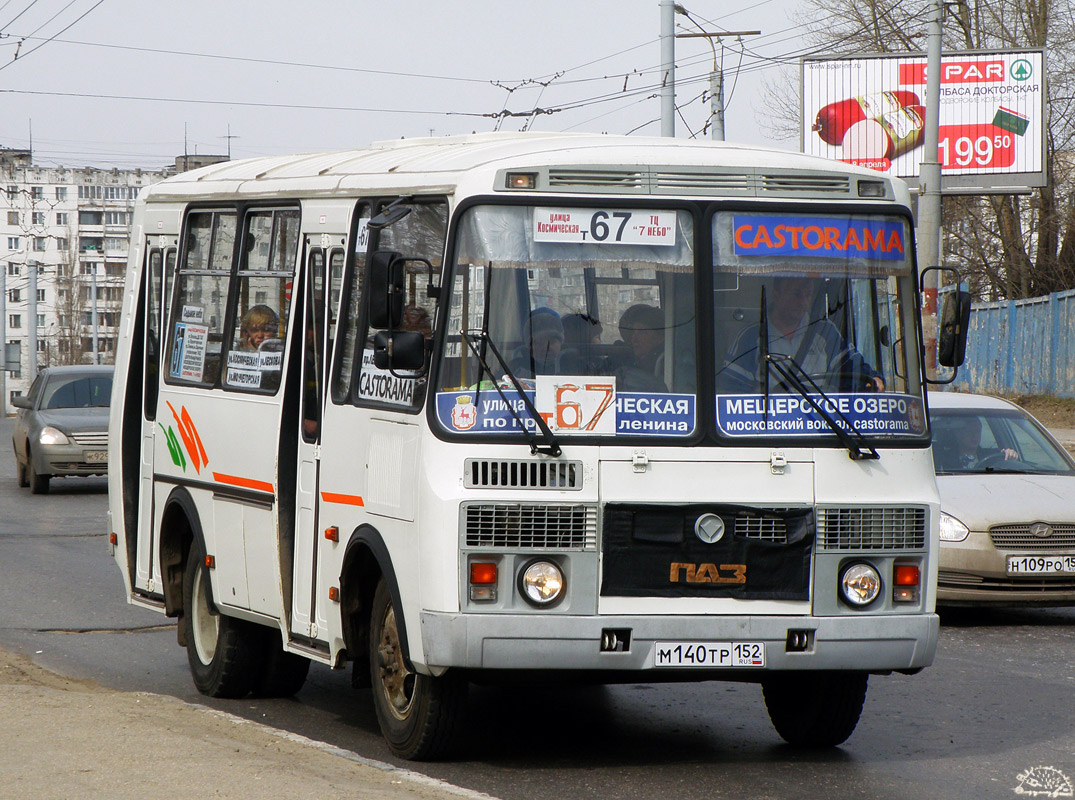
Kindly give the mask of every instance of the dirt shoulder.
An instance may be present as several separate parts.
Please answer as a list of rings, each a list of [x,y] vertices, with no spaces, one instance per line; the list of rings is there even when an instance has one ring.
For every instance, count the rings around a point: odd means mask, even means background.
[[[112,800],[143,800],[147,797],[207,797],[220,798],[287,797],[292,799],[367,798],[381,800],[439,800],[485,797],[405,770],[363,761],[352,754],[229,715],[154,694],[117,692],[87,681],[72,680],[40,668],[26,657],[0,649],[0,706],[4,711],[4,747],[0,749],[0,798],[108,797]]]
[[[1004,398],[1023,407],[1046,427],[1052,429],[1070,429],[1075,428],[1075,399],[1069,398],[1060,398],[1047,395],[1028,395],[1024,396],[1008,396]]]

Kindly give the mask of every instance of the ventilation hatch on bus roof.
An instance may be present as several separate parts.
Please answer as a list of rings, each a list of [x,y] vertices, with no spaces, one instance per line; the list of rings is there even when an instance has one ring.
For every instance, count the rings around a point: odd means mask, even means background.
[[[495,188],[502,191],[507,189],[507,174],[520,172],[537,174],[533,191],[560,192],[591,192],[601,194],[695,195],[753,197],[811,197],[820,198],[852,195],[854,183],[851,177],[833,172],[808,172],[777,169],[742,169],[681,166],[672,167],[580,165],[576,166],[529,168],[498,171]]]

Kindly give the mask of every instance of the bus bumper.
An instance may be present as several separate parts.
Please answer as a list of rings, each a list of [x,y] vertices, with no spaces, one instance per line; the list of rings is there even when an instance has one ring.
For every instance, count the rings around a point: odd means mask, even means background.
[[[411,659],[433,669],[448,668],[488,669],[665,671],[655,665],[656,643],[760,642],[765,646],[765,670],[856,670],[877,672],[920,669],[933,663],[939,635],[939,617],[935,614],[822,617],[772,616],[751,618],[698,616],[576,616],[421,613],[421,632],[424,657]],[[621,640],[627,631],[627,649],[602,651],[603,634],[615,631]],[[807,649],[794,650],[788,633],[809,631]],[[750,668],[727,668],[727,673],[759,672]],[[678,673],[692,668],[676,668]]]

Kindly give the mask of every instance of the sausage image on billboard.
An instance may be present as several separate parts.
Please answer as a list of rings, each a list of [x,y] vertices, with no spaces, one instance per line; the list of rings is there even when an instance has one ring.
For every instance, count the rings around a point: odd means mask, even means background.
[[[917,147],[922,141],[925,117],[925,108],[919,105],[903,107],[874,119],[861,120],[848,128],[842,141],[843,160],[851,163],[876,162],[884,159],[891,160]]]
[[[831,145],[839,145],[843,142],[848,129],[859,122],[879,118],[908,106],[917,106],[921,103],[918,95],[911,91],[897,90],[850,98],[829,104],[820,109],[816,117],[812,130],[816,132],[822,140]]]

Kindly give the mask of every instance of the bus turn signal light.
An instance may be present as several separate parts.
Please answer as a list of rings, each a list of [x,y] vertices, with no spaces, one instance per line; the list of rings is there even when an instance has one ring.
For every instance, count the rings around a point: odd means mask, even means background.
[[[894,583],[898,586],[915,586],[919,585],[919,577],[920,573],[918,565],[896,565],[894,572]]]
[[[916,603],[919,599],[920,569],[918,565],[895,565],[893,575],[893,603]]]
[[[470,562],[470,582],[469,593],[471,601],[478,601],[495,602],[497,598],[498,567],[496,563],[484,562]]]

